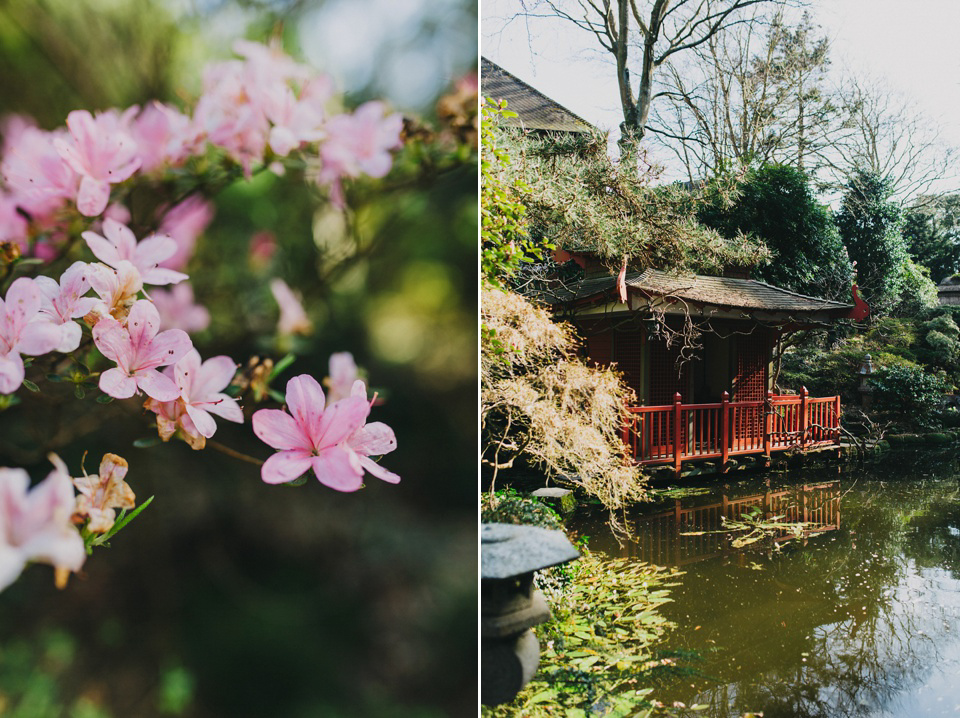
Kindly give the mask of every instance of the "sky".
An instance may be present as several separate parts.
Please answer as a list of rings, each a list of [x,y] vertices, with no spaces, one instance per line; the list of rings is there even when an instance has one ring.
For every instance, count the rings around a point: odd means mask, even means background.
[[[832,75],[836,81],[844,72],[879,80],[940,126],[943,141],[960,148],[960,43],[956,40],[960,23],[960,0],[809,0],[807,8],[831,42]],[[592,37],[560,20],[511,18],[520,6],[519,0],[482,0],[481,54],[601,129],[615,131],[621,120],[616,82],[606,55]],[[946,183],[936,189],[947,190]],[[957,186],[954,179],[949,188]]]

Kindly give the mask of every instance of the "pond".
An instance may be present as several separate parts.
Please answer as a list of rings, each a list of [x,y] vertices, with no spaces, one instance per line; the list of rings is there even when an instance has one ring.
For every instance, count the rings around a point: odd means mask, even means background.
[[[620,547],[600,518],[577,517],[572,528],[589,538],[590,549],[679,568],[683,572],[663,613],[677,625],[665,648],[695,658],[678,658],[679,670],[654,691],[661,702],[709,705],[699,716],[738,717],[751,711],[769,718],[784,716],[935,716],[960,714],[960,467],[954,455],[926,456],[897,456],[874,468],[756,475],[741,481],[685,488],[633,514],[634,538]],[[752,512],[818,524],[798,536],[789,534],[737,546],[746,534],[714,533],[722,528],[720,515],[732,520]]]

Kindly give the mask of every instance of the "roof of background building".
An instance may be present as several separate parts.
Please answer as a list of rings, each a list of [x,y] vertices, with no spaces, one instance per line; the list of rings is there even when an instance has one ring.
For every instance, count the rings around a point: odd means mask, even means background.
[[[590,133],[596,131],[594,127],[578,116],[544,95],[537,90],[486,58],[481,58],[481,89],[483,96],[495,101],[502,99],[507,101],[509,110],[517,113],[519,117],[503,119],[503,125],[533,130],[546,130],[579,133]]]
[[[627,273],[625,280],[626,286],[652,296],[672,297],[678,300],[731,308],[785,312],[818,312],[834,310],[850,310],[853,305],[800,294],[755,280],[697,275],[675,275],[651,269],[640,272]],[[583,279],[566,285],[558,284],[550,290],[538,292],[535,297],[550,304],[556,305],[605,294],[616,290],[617,276],[609,275],[601,277]]]

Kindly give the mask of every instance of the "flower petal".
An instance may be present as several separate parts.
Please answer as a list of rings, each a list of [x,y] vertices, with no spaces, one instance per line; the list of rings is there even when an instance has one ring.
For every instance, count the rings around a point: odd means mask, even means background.
[[[21,385],[25,375],[25,371],[22,359],[19,354],[14,351],[4,356],[0,356],[0,394],[10,394],[16,391]]]
[[[201,435],[207,438],[212,437],[216,430],[216,423],[212,416],[204,410],[186,403],[185,407],[186,412]]]
[[[137,381],[120,368],[112,368],[102,373],[99,380],[98,387],[105,393],[115,398],[119,399],[130,398],[136,393],[137,387]]]
[[[386,454],[394,450],[397,446],[396,438],[392,428],[381,422],[373,422],[365,425],[351,435],[347,442],[350,447],[359,454],[365,456]]]
[[[319,383],[311,376],[304,374],[292,378],[287,384],[285,397],[287,406],[291,414],[314,440],[319,436],[318,432],[321,416],[324,411],[324,393]]]
[[[77,198],[77,208],[82,215],[89,217],[95,217],[100,215],[106,207],[109,200],[110,186],[106,181],[97,180],[88,175],[82,178]]]
[[[15,350],[23,354],[38,356],[55,350],[61,340],[61,328],[49,321],[40,320],[29,323],[23,329],[15,346]]]
[[[136,384],[146,395],[159,401],[172,401],[180,397],[180,391],[175,382],[169,377],[152,368],[137,371],[134,376],[136,380]]]
[[[277,453],[266,460],[261,470],[261,475],[263,482],[271,484],[280,484],[292,481],[310,469],[312,456],[310,452],[305,450],[290,450]]]
[[[254,433],[265,443],[274,448],[284,450],[304,450],[311,451],[313,446],[309,438],[293,418],[284,411],[273,409],[261,409],[253,414],[252,421]]]
[[[349,492],[358,490],[362,485],[363,470],[355,453],[344,447],[336,446],[324,450],[312,459],[312,467],[320,482],[329,487],[342,492]]]
[[[401,479],[397,474],[389,471],[373,460],[365,456],[359,456],[359,460],[363,468],[369,473],[377,478],[390,483],[399,483]]]
[[[333,446],[345,440],[358,429],[363,426],[370,409],[369,403],[364,399],[357,397],[349,397],[336,402],[329,406],[320,418],[315,436],[315,446],[319,449]]]

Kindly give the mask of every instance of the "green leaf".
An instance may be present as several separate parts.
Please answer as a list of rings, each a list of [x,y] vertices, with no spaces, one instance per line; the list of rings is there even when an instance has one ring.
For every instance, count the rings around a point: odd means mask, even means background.
[[[274,366],[268,378],[268,383],[274,379],[287,368],[296,360],[296,356],[294,354],[290,353],[279,360]]]
[[[282,486],[297,487],[302,486],[307,483],[308,479],[308,472],[295,479],[292,481],[284,483]]]
[[[58,374],[50,373],[45,376],[47,380],[54,383],[58,383],[63,381],[63,377]]]
[[[105,395],[98,396],[96,400],[99,403],[104,404],[108,404],[114,401],[114,397],[104,394]]]
[[[268,393],[270,397],[281,404],[285,403],[285,396],[279,392],[273,389],[269,389]]]
[[[39,392],[40,390],[37,384],[29,380],[24,379],[22,383],[25,388],[33,392]]]
[[[151,496],[139,506],[132,510],[129,514],[124,509],[121,513],[120,516],[108,532],[104,535],[103,539],[107,540],[115,535],[133,520],[145,509],[152,503],[154,496]]]
[[[137,448],[150,448],[157,445],[161,443],[161,439],[157,435],[152,437],[146,437],[138,439],[133,442],[133,446]]]
[[[77,399],[84,399],[86,395],[84,388],[78,383],[75,387],[74,393]]]

